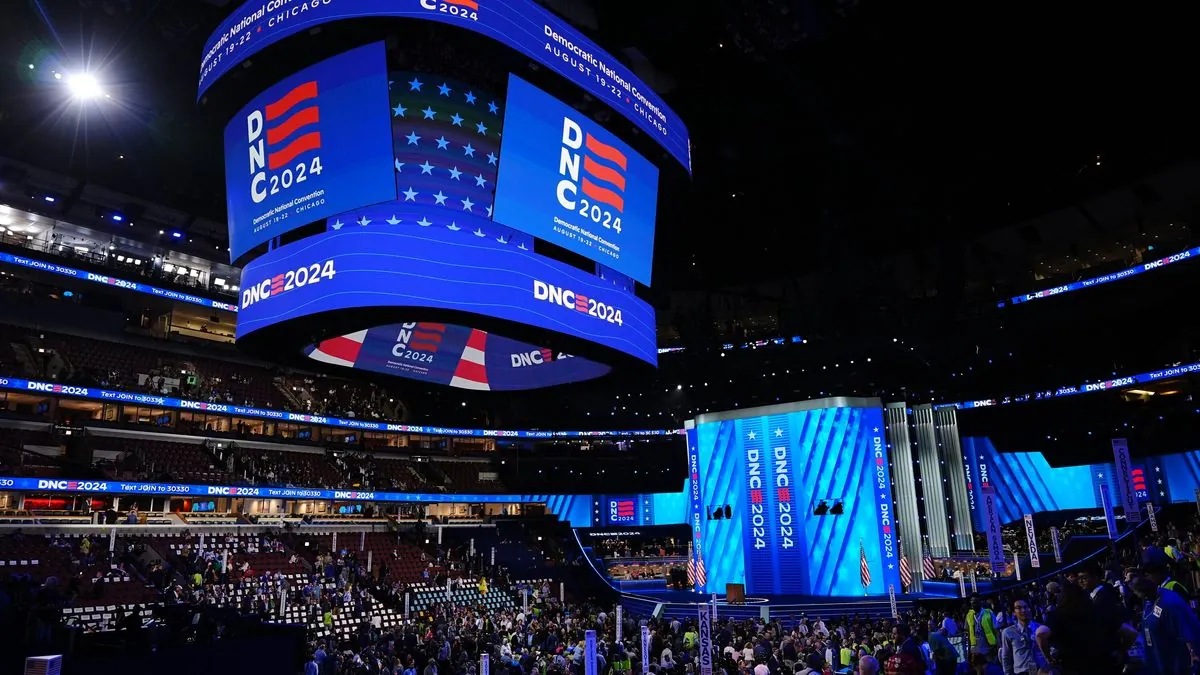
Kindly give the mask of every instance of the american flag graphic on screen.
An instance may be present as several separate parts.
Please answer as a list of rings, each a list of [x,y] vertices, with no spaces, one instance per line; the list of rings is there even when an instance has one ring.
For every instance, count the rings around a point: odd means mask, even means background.
[[[456,80],[432,74],[394,71],[389,74],[389,102],[392,121],[394,166],[398,195],[397,200],[328,219],[328,227],[333,230],[356,226],[369,227],[436,227],[458,232],[464,237],[486,238],[526,250],[533,249],[533,238],[491,221],[504,111],[503,98]]]
[[[928,550],[926,550],[923,557],[922,566],[923,578],[926,580],[931,580],[935,579],[936,573],[934,561]]]

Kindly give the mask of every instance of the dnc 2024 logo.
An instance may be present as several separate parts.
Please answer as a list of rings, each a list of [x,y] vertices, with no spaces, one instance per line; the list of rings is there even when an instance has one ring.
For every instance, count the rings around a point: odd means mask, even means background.
[[[621,219],[625,206],[625,194],[628,159],[621,150],[598,139],[590,133],[584,131],[578,123],[564,116],[559,171],[562,177],[557,186],[556,193],[558,201],[562,208],[585,217],[595,223],[620,233],[622,229]]]
[[[431,0],[420,0],[421,8],[431,11],[473,21],[478,21],[478,3],[474,0],[447,0],[443,1]]]
[[[609,505],[609,521],[616,523],[630,523],[634,521],[636,517],[636,509],[634,501],[630,499],[612,499]]]
[[[246,118],[251,199],[257,204],[306,181],[310,175],[320,175],[322,171],[319,92],[318,81],[312,80],[298,85],[278,99],[250,112]]]

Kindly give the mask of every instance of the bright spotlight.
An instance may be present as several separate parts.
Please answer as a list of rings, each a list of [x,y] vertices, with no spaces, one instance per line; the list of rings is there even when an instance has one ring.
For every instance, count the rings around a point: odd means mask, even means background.
[[[74,96],[82,100],[91,99],[101,95],[100,85],[94,76],[86,73],[82,74],[71,75],[67,79],[67,84]]]

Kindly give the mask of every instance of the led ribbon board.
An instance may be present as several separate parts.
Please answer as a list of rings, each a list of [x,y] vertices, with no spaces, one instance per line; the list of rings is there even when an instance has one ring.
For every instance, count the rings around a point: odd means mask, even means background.
[[[178,301],[224,311],[237,312],[236,304],[162,288],[138,282],[129,281],[115,276],[84,271],[67,266],[34,258],[0,252],[0,263],[10,264],[18,267],[46,272],[89,282],[112,288],[127,290],[157,297],[168,300]]]
[[[690,148],[687,129],[674,112],[650,88],[621,63],[576,30],[530,0],[308,0],[304,2],[250,0],[237,9],[216,29],[204,46],[198,86],[200,96],[224,74],[255,53],[288,36],[334,20],[374,17],[410,18],[437,21],[480,33],[534,60],[572,82],[623,115],[652,137],[691,173]]]
[[[391,118],[388,109],[388,82],[385,47],[381,41],[354,49],[305,69],[265,90],[234,116],[223,133],[231,261],[240,259],[249,249],[296,228],[360,206],[393,200],[397,197],[393,168]]]
[[[1057,388],[1002,397],[934,405],[938,408],[953,407],[961,410],[991,407],[1072,396],[1083,394],[1122,389],[1139,384],[1146,384],[1200,372],[1200,362],[1189,364],[1183,364],[1140,374],[1099,381],[1089,381],[1077,384],[1061,386]]]
[[[286,412],[278,410],[190,400],[156,395],[54,383],[10,377],[0,377],[0,390],[57,396],[228,416],[284,422],[303,425],[336,427],[368,431],[389,432],[435,436],[542,439],[584,437],[664,437],[683,433],[677,430],[560,431],[473,429],[404,424],[395,422],[340,418],[329,416]]]
[[[1050,288],[1010,298],[1013,305],[1040,299],[1052,297],[1065,293],[1093,287],[1121,280],[1165,267],[1172,264],[1189,260],[1200,255],[1200,247],[1195,247],[1161,259],[1145,263],[1119,271]]]
[[[594,121],[516,76],[510,74],[504,125],[505,129],[494,209],[496,221],[577,253],[650,286],[651,279],[657,195],[658,169]]]

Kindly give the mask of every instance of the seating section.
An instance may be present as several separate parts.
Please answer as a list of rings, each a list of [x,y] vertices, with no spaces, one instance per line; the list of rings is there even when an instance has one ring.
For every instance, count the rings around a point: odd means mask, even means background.
[[[115,630],[117,622],[124,616],[133,613],[138,614],[141,621],[149,620],[153,613],[153,608],[162,604],[155,602],[150,604],[136,603],[127,603],[104,605],[93,605],[63,608],[63,620],[65,625],[81,627],[85,632],[94,632]]]
[[[512,609],[518,606],[510,593],[491,588],[485,594],[478,588],[478,579],[470,578],[451,581],[450,602],[455,605],[481,606],[490,611],[498,611]],[[439,603],[447,601],[446,589],[432,584],[418,584],[411,589],[410,604],[410,612],[424,612]]]
[[[403,416],[403,404],[383,388],[375,384],[280,375],[267,367],[227,361],[220,358],[119,343],[105,340],[25,329],[0,324],[0,366],[4,373],[127,390],[177,395],[203,400],[328,415],[395,419]],[[18,351],[28,356],[24,362],[18,356]]]
[[[0,541],[0,578],[6,578],[10,575],[27,575],[36,582],[43,582],[52,577],[57,579],[57,587],[68,599],[71,607],[98,605],[138,604],[152,601],[157,597],[135,573],[111,562],[108,555],[108,538],[98,533],[88,534],[77,531],[59,536],[46,537],[38,535],[9,536]]]
[[[497,481],[486,481],[479,479],[480,472],[489,470],[490,464],[476,462],[450,461],[432,463],[449,478],[454,491],[472,493],[490,493],[503,491],[503,486]]]
[[[88,440],[93,449],[114,452],[131,452],[136,457],[139,473],[146,477],[169,477],[174,480],[217,484],[230,482],[231,475],[218,466],[215,458],[200,443],[138,438],[90,435]],[[163,439],[170,437],[163,435]]]
[[[326,628],[318,605],[305,603],[299,596],[299,591],[307,582],[307,576],[300,574],[285,575],[289,585],[289,601],[281,614],[277,610],[271,623],[302,624],[306,626],[310,637],[324,638],[336,635],[344,639],[354,632],[365,622],[372,623],[383,629],[389,629],[401,626],[404,618],[402,609],[387,607],[374,597],[367,598],[361,611],[352,606],[335,607],[333,611],[332,626]],[[332,582],[325,582],[321,584],[322,592],[335,591],[336,585]]]
[[[313,486],[331,488],[350,487],[350,477],[339,472],[323,453],[312,453],[269,450],[257,448],[234,448],[233,453],[234,474],[242,479],[258,484],[286,484],[300,486]]]
[[[292,553],[284,547],[274,551],[256,535],[227,535],[206,536],[202,544],[199,538],[194,536],[186,540],[171,541],[165,543],[166,552],[160,548],[160,553],[168,552],[179,559],[184,559],[191,550],[211,551],[220,556],[228,554],[230,567],[235,577],[242,576],[238,571],[244,563],[249,565],[248,570],[256,576],[265,573],[299,573],[307,570],[308,565],[297,556],[296,562],[291,562]]]

